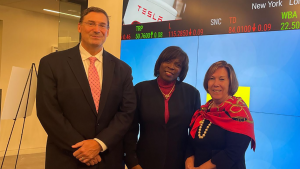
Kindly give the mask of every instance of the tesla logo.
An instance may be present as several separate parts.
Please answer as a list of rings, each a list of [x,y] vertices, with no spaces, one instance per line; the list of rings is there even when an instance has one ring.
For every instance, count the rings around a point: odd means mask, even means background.
[[[144,15],[156,21],[162,21],[163,17],[161,16],[159,16],[156,20],[155,16],[155,13],[151,11],[146,9],[147,8],[142,8],[142,6],[138,5],[138,11],[142,13]]]

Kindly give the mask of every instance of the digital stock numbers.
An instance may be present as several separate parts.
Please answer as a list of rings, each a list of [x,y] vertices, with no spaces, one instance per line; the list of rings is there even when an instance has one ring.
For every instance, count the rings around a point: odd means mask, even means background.
[[[285,21],[281,23],[281,30],[288,30],[299,29],[300,27],[300,23],[299,21],[300,19],[295,21],[295,19],[298,19],[297,12],[298,11],[285,11],[287,12],[282,12],[282,20]]]
[[[135,40],[136,39],[143,39],[158,38],[162,38],[163,36],[163,32],[156,32],[152,31],[148,32],[142,32],[143,28],[143,25],[138,25],[140,26],[136,26]]]
[[[237,20],[237,17],[229,17],[229,21],[232,26],[229,27],[229,29],[228,33],[244,33],[255,32],[270,31],[272,27],[271,23],[260,24],[252,23],[254,24],[244,25],[240,25],[236,24]]]

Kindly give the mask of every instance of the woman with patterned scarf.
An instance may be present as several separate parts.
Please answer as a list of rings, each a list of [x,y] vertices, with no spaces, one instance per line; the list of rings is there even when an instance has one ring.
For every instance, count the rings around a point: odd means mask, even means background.
[[[248,108],[242,98],[233,96],[236,92],[238,88],[238,82],[233,67],[225,61],[219,61],[210,66],[205,76],[204,85],[205,90],[211,95],[212,99],[195,112],[190,123],[190,138],[186,156],[186,169],[245,169],[245,153],[250,141],[251,141],[251,147],[254,151],[255,149],[254,123]]]

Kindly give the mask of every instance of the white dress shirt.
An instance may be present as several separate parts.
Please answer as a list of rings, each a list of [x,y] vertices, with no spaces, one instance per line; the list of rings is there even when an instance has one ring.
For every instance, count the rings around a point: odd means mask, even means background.
[[[103,71],[103,47],[102,50],[100,52],[93,56],[87,51],[86,51],[80,43],[79,48],[80,53],[84,67],[87,76],[88,78],[88,69],[90,65],[89,57],[95,57],[98,59],[95,62],[95,66],[97,70],[99,76],[100,84],[100,88],[102,91],[102,87]],[[102,152],[106,150],[107,148],[107,147],[102,141],[97,138],[94,138],[94,140],[95,140],[100,144],[102,148]],[[100,103],[101,101],[101,96],[100,98]]]

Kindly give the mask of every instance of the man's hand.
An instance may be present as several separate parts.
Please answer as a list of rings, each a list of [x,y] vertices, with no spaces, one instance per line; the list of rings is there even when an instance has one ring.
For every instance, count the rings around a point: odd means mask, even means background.
[[[85,163],[86,165],[91,166],[95,165],[100,162],[101,162],[101,158],[98,154],[97,156],[90,160],[89,162]]]
[[[88,162],[97,156],[102,149],[102,148],[98,142],[92,139],[88,139],[90,140],[85,140],[77,143],[74,145],[72,145],[72,148],[78,148],[73,154],[73,156],[83,163],[87,163]]]

